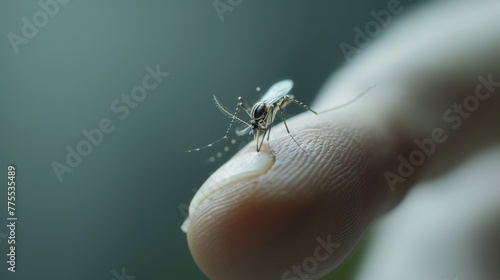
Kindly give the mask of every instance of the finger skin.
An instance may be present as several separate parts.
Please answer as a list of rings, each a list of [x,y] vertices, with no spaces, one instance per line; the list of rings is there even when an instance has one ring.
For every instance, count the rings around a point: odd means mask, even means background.
[[[282,127],[276,127],[271,144],[275,154],[275,162],[269,171],[263,175],[236,183],[216,192],[200,204],[192,216],[188,234],[189,246],[197,264],[210,279],[302,279],[300,275],[306,279],[316,279],[338,266],[352,250],[363,235],[373,219],[382,209],[381,205],[396,197],[391,192],[382,174],[395,158],[395,154],[405,147],[396,146],[398,133],[385,130],[371,120],[332,114],[321,118],[304,114],[289,123],[290,128],[301,121],[310,124],[294,134],[298,142],[310,152],[310,156],[301,151]],[[316,257],[317,265],[303,266],[304,260]],[[252,152],[255,147],[251,145],[231,160],[236,160],[245,153]],[[315,251],[317,247],[330,242],[330,247]]]
[[[412,41],[401,40],[397,30],[386,40],[376,44],[362,56],[334,77],[326,87],[320,106],[328,106],[341,94],[357,94],[376,80],[380,85],[371,95],[340,111],[318,116],[304,114],[288,121],[290,129],[302,147],[311,153],[310,158],[302,152],[286,133],[282,126],[273,127],[270,143],[276,160],[270,169],[257,176],[224,184],[197,202],[190,214],[191,221],[186,228],[189,246],[195,261],[210,279],[317,279],[339,265],[352,250],[376,216],[397,204],[424,168],[420,167],[392,193],[383,175],[386,170],[397,170],[398,155],[406,155],[414,148],[413,139],[427,137],[430,131],[442,125],[442,115],[459,95],[460,89],[466,88],[468,83],[476,83],[475,78],[481,73],[498,73],[500,39],[496,28],[499,17],[494,13],[499,10],[485,5],[499,5],[496,1],[463,2],[459,5],[470,5],[466,9],[450,10],[455,2],[419,19],[415,17],[407,26],[402,26],[398,31],[417,39]],[[230,161],[237,161],[256,148],[250,145]],[[466,13],[480,3],[486,8],[476,13]],[[440,24],[445,14],[455,18],[446,24]],[[484,106],[494,108],[495,103],[490,99]],[[459,132],[466,135],[469,130],[465,125]],[[489,118],[487,125],[492,128],[494,118]],[[467,96],[474,91],[467,88],[464,92]],[[453,153],[462,153],[464,149],[455,149]],[[475,113],[476,122],[480,115]]]
[[[362,262],[356,270],[355,280],[370,280],[375,279],[394,280],[449,279],[447,280],[467,279],[496,280],[500,279],[500,207],[499,171],[500,161],[500,144],[477,153],[459,166],[440,179],[422,181],[393,212],[378,223],[369,250],[364,254]]]

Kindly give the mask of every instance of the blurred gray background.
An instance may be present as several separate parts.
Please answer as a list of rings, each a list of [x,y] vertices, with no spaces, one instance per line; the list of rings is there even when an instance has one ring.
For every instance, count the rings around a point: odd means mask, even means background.
[[[0,279],[119,279],[123,269],[136,280],[155,279],[206,279],[191,258],[184,233],[179,228],[194,192],[212,172],[233,154],[245,139],[233,145],[226,143],[195,153],[184,153],[186,149],[199,147],[223,136],[229,122],[213,104],[212,95],[216,94],[225,105],[233,110],[239,95],[252,102],[258,99],[257,86],[265,90],[276,81],[287,78],[295,81],[293,93],[306,104],[310,103],[326,78],[347,61],[338,45],[343,41],[352,45],[356,26],[363,27],[374,18],[369,11],[386,9],[389,0],[337,1],[248,1],[220,1],[233,9],[219,15],[212,1],[116,1],[65,1],[41,0],[49,7],[47,12],[38,1],[2,1],[0,15],[0,127]],[[7,167],[10,163],[17,167],[17,253],[16,273],[8,273],[6,263]],[[81,131],[98,129],[102,120],[111,122],[115,130],[104,134],[98,145],[80,146],[87,154],[72,168],[66,163],[67,148],[77,150],[79,143],[87,139]],[[154,69],[158,64],[161,71],[171,73],[156,87],[130,106],[121,98],[143,83],[148,66]],[[400,1],[404,11],[393,17],[394,22],[419,1]],[[337,277],[347,280],[352,266],[337,273]],[[53,166],[69,168],[58,177]],[[291,116],[301,110],[290,108],[288,112]]]

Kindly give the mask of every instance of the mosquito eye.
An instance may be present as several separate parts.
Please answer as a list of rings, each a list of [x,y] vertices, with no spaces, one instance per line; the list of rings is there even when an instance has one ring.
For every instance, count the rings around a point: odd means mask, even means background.
[[[253,117],[254,119],[258,119],[262,117],[265,111],[265,104],[262,103],[258,105],[253,111]]]

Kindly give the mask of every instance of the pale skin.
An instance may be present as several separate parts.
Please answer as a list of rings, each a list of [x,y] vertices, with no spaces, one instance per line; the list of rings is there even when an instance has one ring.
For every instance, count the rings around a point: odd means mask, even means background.
[[[255,153],[255,143],[251,143],[216,172],[204,185],[192,202],[189,222],[184,225],[192,255],[201,270],[211,279],[318,279],[337,268],[352,251],[374,222],[382,215],[395,210],[408,192],[429,180],[449,176],[462,164],[484,149],[500,143],[500,32],[500,3],[496,1],[449,1],[445,4],[433,4],[409,15],[398,23],[392,23],[386,34],[328,80],[318,98],[310,107],[319,112],[344,102],[375,82],[378,86],[347,108],[319,115],[307,112],[287,120],[290,131],[310,156],[304,153],[290,138],[283,124],[274,125],[269,139],[274,154],[269,153],[264,144],[259,154]],[[399,174],[400,156],[407,158],[417,147],[414,141],[434,138],[436,149],[406,177]],[[317,267],[309,272],[300,267],[304,260],[314,255],[318,237],[339,244],[327,258],[317,262]],[[470,96],[476,96],[480,104],[472,111]],[[409,216],[397,225],[405,228],[405,221],[411,224],[413,218]],[[400,179],[387,179],[387,172],[398,175]],[[479,185],[486,180],[483,174],[474,181]],[[384,259],[383,249],[373,259]],[[487,207],[482,202],[471,208]],[[360,280],[370,279],[367,272]],[[405,256],[410,260],[413,256],[411,251]]]

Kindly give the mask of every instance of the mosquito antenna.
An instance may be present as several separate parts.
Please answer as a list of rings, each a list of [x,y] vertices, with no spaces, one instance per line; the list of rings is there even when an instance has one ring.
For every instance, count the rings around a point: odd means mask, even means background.
[[[217,96],[213,95],[216,106],[218,107],[223,114],[232,119],[232,121],[235,120],[241,123],[242,124],[250,126],[250,124],[237,116],[238,113],[240,108],[240,104],[238,103],[236,110],[237,111],[233,114],[226,108],[220,102],[216,97]]]
[[[336,110],[346,106],[353,103],[361,97],[366,93],[373,89],[376,85],[377,84],[371,84],[367,89],[363,91],[357,96],[351,100],[343,104],[326,110],[318,113],[316,114],[320,114]]]
[[[241,103],[238,103],[234,114],[231,114],[217,99],[214,94],[214,99],[217,106],[223,113],[232,118],[229,126],[224,136],[221,138],[207,145],[194,149],[184,151],[187,152],[195,152],[206,148],[211,147],[215,144],[223,140],[228,139],[228,136],[231,129],[233,125],[235,120],[237,120],[243,123],[244,124],[251,125],[237,117],[237,113],[238,114],[241,107]]]

